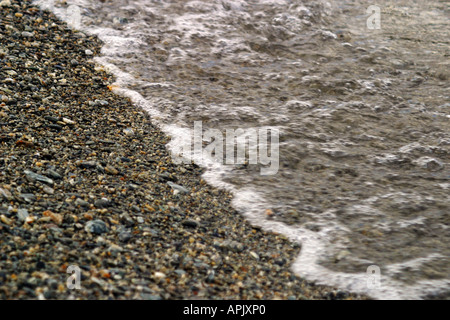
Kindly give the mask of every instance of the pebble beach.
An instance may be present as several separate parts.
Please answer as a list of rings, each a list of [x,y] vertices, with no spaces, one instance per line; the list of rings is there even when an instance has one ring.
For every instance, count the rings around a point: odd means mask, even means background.
[[[195,165],[175,165],[166,149],[169,139],[152,122],[149,116],[125,98],[112,93],[114,79],[92,60],[100,51],[101,43],[97,38],[72,30],[50,13],[33,6],[29,0],[2,0],[0,4],[0,286],[0,299],[284,299],[367,299],[361,296],[308,282],[295,275],[291,270],[292,263],[301,250],[300,246],[287,240],[285,236],[267,232],[251,225],[231,206],[231,194],[210,186],[201,179],[202,169]],[[71,290],[66,287],[68,266],[78,266],[81,270],[81,289]]]

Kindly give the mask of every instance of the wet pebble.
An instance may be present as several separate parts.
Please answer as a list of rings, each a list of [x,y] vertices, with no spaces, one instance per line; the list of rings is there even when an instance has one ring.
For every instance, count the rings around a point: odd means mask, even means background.
[[[107,233],[108,232],[108,228],[105,222],[101,220],[94,220],[88,222],[85,227],[85,230],[90,233],[99,234]]]
[[[99,199],[94,202],[94,206],[98,208],[107,208],[112,206],[112,202],[108,199],[104,198],[100,199]]]
[[[191,219],[187,219],[182,222],[183,225],[187,227],[195,228],[199,226],[199,222],[196,221]]]
[[[189,190],[186,188],[180,185],[174,183],[170,181],[169,181],[166,183],[176,191],[182,193],[189,193]]]
[[[28,210],[26,209],[18,209],[17,214],[17,218],[18,216],[19,221],[23,222],[27,221],[26,220],[29,216]]]
[[[53,185],[54,183],[55,182],[51,179],[43,175],[37,174],[29,170],[25,170],[24,172],[28,178],[32,181],[37,181],[46,183],[50,185]]]

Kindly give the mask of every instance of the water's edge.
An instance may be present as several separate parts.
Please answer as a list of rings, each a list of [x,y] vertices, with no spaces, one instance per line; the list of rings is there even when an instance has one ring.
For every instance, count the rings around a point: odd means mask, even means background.
[[[369,288],[367,284],[368,278],[366,272],[356,273],[348,273],[333,271],[319,264],[319,258],[327,253],[327,235],[330,230],[325,228],[320,232],[314,232],[306,228],[288,225],[280,221],[276,221],[268,218],[264,211],[271,206],[261,194],[250,187],[244,187],[238,188],[233,184],[226,182],[223,178],[230,169],[216,164],[208,167],[203,177],[207,183],[219,188],[225,189],[233,195],[233,206],[252,224],[261,227],[266,230],[286,235],[291,241],[301,244],[302,248],[300,255],[292,266],[294,272],[307,280],[319,284],[337,287],[349,291],[368,295],[376,299],[416,299],[429,293],[436,293],[438,287],[444,288],[450,285],[450,280],[419,281],[412,285],[407,285],[403,282],[397,281],[386,275],[382,274],[380,280],[383,286],[376,288]],[[115,76],[116,81],[113,85],[113,91],[120,95],[130,98],[133,103],[148,112],[151,116],[154,123],[166,134],[172,138],[168,146],[169,151],[178,150],[179,146],[184,144],[186,137],[191,135],[192,131],[176,124],[167,124],[159,119],[164,119],[165,115],[140,93],[129,88],[136,80],[134,76],[109,62],[107,55],[93,58],[95,62],[103,67],[110,73]],[[79,30],[87,34],[95,35],[105,43],[111,40],[111,32],[105,29],[88,27],[81,25]],[[53,7],[52,11],[61,19],[68,21],[64,8]],[[34,2],[42,8],[49,8],[47,1],[42,0]],[[131,39],[121,39],[124,43]],[[331,209],[328,214],[333,215],[334,213]]]

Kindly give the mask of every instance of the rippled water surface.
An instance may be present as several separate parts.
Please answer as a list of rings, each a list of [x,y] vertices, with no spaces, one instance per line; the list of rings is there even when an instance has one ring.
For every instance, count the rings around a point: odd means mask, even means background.
[[[367,293],[376,298],[450,298],[450,229],[450,194],[449,4],[443,1],[376,1],[381,10],[381,30],[371,30],[366,26],[368,1],[353,0],[327,1],[250,0],[214,1],[150,0],[126,1],[68,0],[52,9],[63,19],[68,5],[78,5],[81,13],[81,31],[97,34],[105,42],[102,55],[95,60],[116,74],[119,93],[127,94],[149,111],[165,131],[173,137],[172,148],[193,130],[193,121],[203,121],[203,128],[254,128],[269,126],[280,131],[280,169],[276,175],[262,176],[257,165],[211,168],[205,175],[209,182],[227,188],[235,194],[235,206],[254,223],[289,236],[292,240],[302,242],[302,251],[293,267],[298,274],[311,280],[349,290]],[[366,270],[369,265],[378,265],[381,271],[381,287],[368,288]]]

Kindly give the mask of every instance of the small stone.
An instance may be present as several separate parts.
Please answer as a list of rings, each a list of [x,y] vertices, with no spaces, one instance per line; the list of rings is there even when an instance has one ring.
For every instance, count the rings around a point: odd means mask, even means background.
[[[12,223],[11,219],[7,218],[5,215],[1,215],[0,217],[0,221],[1,221],[7,225],[10,225]]]
[[[77,166],[82,167],[80,168],[90,169],[95,168],[97,164],[96,163],[95,161],[86,161],[80,160],[76,162]]]
[[[51,129],[53,129],[59,131],[63,129],[63,127],[57,124],[48,124],[47,127]]]
[[[63,117],[62,120],[63,122],[69,125],[74,125],[75,123],[75,122],[67,118]]]
[[[6,78],[1,82],[6,83],[13,83],[16,81],[14,79],[10,78]]]
[[[123,248],[115,244],[112,244],[107,250],[107,251],[112,252],[122,252],[123,250]]]
[[[256,260],[259,260],[260,258],[258,254],[252,251],[249,253],[251,257],[252,257]]]
[[[29,170],[25,170],[24,172],[30,180],[35,181],[43,182],[48,184],[53,185],[54,183],[55,182],[51,179],[45,176],[38,174],[35,173]]]
[[[106,224],[106,223],[101,220],[92,220],[94,221],[90,221],[86,224],[85,229],[87,232],[96,234],[100,234],[108,232],[108,228]]]
[[[28,193],[22,193],[24,194],[20,194],[20,197],[25,200],[25,201],[29,203],[34,203],[32,202],[36,201],[36,196],[34,194]]]
[[[94,203],[94,206],[97,208],[107,208],[111,206],[112,205],[111,201],[105,198],[101,198],[103,199],[96,200]]]
[[[170,181],[168,181],[167,184],[175,190],[182,193],[189,193],[189,190],[184,187],[174,183]]]
[[[154,278],[158,280],[165,278],[166,276],[164,273],[160,272],[155,272],[154,274]]]
[[[229,248],[233,251],[238,252],[242,252],[244,250],[244,246],[243,244],[236,241],[231,241],[230,246],[229,244]]]
[[[93,52],[91,50],[87,49],[85,50],[85,54],[89,56],[93,55]]]
[[[43,188],[43,190],[46,194],[53,195],[54,193],[54,189],[50,187],[46,186]]]
[[[274,264],[281,266],[282,266],[286,263],[286,259],[282,258],[283,259],[278,259],[274,261]]]
[[[24,37],[28,37],[29,38],[34,37],[34,33],[25,31],[24,31],[20,34]]]
[[[55,224],[59,225],[61,224],[63,220],[63,216],[59,214],[51,212],[50,210],[47,210],[43,212],[43,215],[50,218]]]
[[[44,262],[40,261],[37,261],[35,266],[37,270],[42,270],[46,268],[44,267],[46,267]]]
[[[0,7],[10,7],[11,5],[11,4],[10,0],[2,0],[0,3]]]
[[[183,227],[184,226],[191,227],[191,228],[195,228],[199,226],[199,222],[198,222],[194,220],[188,219],[182,222]]]
[[[127,128],[123,130],[123,131],[126,136],[134,136],[134,130],[131,128]]]
[[[133,219],[127,213],[123,213],[121,216],[121,218],[120,222],[129,227],[134,226],[135,223]],[[120,234],[119,235],[120,237]]]
[[[49,169],[46,171],[46,175],[47,175],[52,178],[58,180],[62,179],[62,176],[57,172],[51,169]]]
[[[30,224],[31,224],[36,221],[36,217],[32,216],[28,216],[25,220],[25,223]]]
[[[104,106],[108,106],[109,105],[108,101],[104,100],[95,100],[94,103],[96,105]]]
[[[29,216],[28,211],[27,209],[20,209],[18,210],[17,211],[17,218],[19,218],[19,221],[25,222],[25,221],[28,217]]]
[[[207,274],[206,281],[206,283],[213,283],[215,279],[215,271],[213,270],[209,270]]]
[[[12,199],[12,195],[9,191],[9,190],[1,188],[0,189],[0,196],[4,197],[6,200],[10,200]]]
[[[230,250],[236,252],[241,252],[244,250],[244,246],[243,244],[233,240],[234,241],[232,241],[227,240],[223,242],[218,244],[218,247],[223,249]]]
[[[177,269],[174,271],[177,275],[182,276],[186,274],[186,271],[181,269]]]
[[[131,238],[132,236],[130,232],[126,231],[121,231],[123,232],[120,232],[118,236],[120,241],[123,242],[128,242]]]
[[[53,123],[55,123],[59,122],[59,118],[58,118],[51,116],[44,116],[44,119]]]
[[[90,204],[88,204],[90,203],[82,199],[78,198],[77,198],[74,203],[77,206],[85,207],[89,207]]]
[[[105,167],[105,171],[110,174],[112,175],[116,175],[119,174],[119,171],[115,168],[112,166],[109,165]]]

